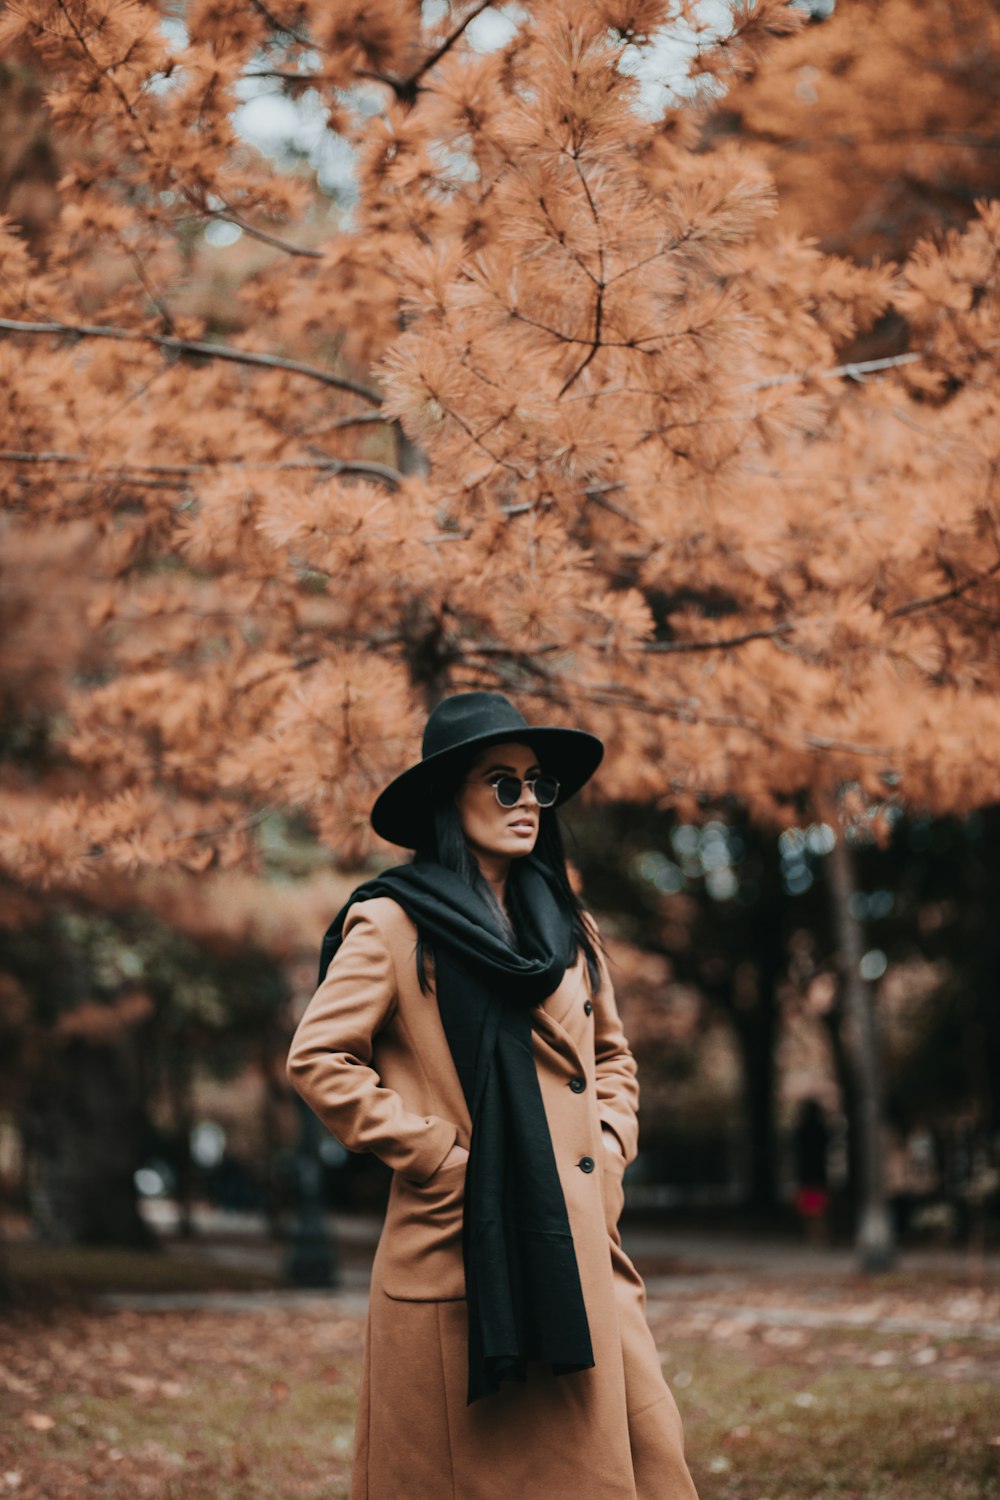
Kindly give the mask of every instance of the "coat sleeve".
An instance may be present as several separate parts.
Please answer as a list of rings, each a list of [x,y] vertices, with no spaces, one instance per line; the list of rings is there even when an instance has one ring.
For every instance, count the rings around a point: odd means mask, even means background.
[[[432,1175],[457,1139],[457,1126],[437,1115],[422,1116],[410,1110],[399,1093],[384,1086],[372,1064],[372,1038],[392,1017],[398,996],[394,961],[376,921],[359,906],[349,917],[350,924],[321,984],[312,996],[292,1038],[286,1065],[288,1080],[335,1137],[350,1151],[371,1151],[395,1171],[420,1184]]]
[[[636,1061],[628,1043],[618,1010],[613,984],[604,955],[598,950],[601,984],[600,990],[593,998],[595,1051],[598,1112],[602,1128],[610,1130],[617,1140],[627,1165],[635,1159],[638,1149],[638,1114],[639,1092]],[[596,926],[591,918],[591,925],[596,938]]]

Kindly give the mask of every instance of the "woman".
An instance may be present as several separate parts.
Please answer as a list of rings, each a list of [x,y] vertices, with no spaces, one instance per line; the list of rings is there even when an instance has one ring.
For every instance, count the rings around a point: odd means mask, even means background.
[[[347,1149],[372,1151],[394,1169],[386,1218],[373,1266],[350,1500],[698,1500],[684,1459],[682,1423],[645,1320],[643,1283],[621,1247],[622,1174],[636,1154],[638,1086],[596,929],[569,885],[554,809],[587,782],[603,756],[602,742],[582,731],[531,726],[503,695],[475,691],[443,699],[428,719],[421,761],[393,781],[375,801],[371,822],[381,837],[415,851],[415,859],[360,885],[325,934],[318,986],[295,1032],[288,1059],[289,1080]]]

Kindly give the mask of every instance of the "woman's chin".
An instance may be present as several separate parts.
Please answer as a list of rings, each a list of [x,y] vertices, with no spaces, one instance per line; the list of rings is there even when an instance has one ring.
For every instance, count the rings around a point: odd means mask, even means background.
[[[508,857],[514,858],[526,856],[532,852],[537,842],[537,835],[533,833],[529,835],[516,835],[504,841],[502,849],[497,851]]]

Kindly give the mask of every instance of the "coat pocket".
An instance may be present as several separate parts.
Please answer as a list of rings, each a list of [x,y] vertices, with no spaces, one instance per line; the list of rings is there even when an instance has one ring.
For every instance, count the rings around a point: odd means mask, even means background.
[[[403,1301],[439,1301],[464,1299],[466,1293],[462,1249],[462,1231],[466,1158],[437,1169],[428,1180],[418,1186],[397,1172],[393,1177],[384,1224],[373,1269],[373,1285],[379,1284],[387,1297]]]
[[[602,1147],[603,1164],[602,1169],[602,1192],[604,1203],[606,1227],[608,1234],[617,1245],[622,1245],[618,1224],[624,1204],[624,1190],[623,1179],[626,1165],[624,1159],[618,1151],[613,1151],[606,1147]]]

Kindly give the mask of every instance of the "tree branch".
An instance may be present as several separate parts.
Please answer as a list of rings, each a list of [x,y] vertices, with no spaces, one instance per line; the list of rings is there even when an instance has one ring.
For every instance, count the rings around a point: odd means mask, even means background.
[[[782,725],[774,726],[778,733],[772,733],[758,722],[733,715],[699,713],[696,700],[644,699],[622,691],[613,682],[585,687],[574,686],[574,698],[611,706],[623,707],[642,714],[672,718],[681,722],[744,730],[767,743],[777,743],[781,737],[798,739],[806,748],[822,751],[835,750],[852,755],[888,759],[889,751],[882,747],[840,740],[831,736],[819,736],[809,731],[791,730]],[[521,690],[526,696],[552,698],[556,701],[565,701],[565,695],[522,685]]]
[[[95,337],[145,342],[183,354],[191,354],[260,368],[277,369],[304,376],[329,386],[355,395],[375,405],[381,405],[382,399],[378,392],[359,383],[316,366],[270,354],[242,350],[229,346],[107,325],[69,324],[61,322],[31,322],[0,317],[0,329],[19,334],[68,334],[78,338]]]
[[[403,483],[405,477],[400,471],[379,462],[359,459],[338,459],[296,460],[256,462],[252,460],[221,460],[217,463],[127,465],[119,468],[91,466],[87,455],[47,451],[35,452],[0,449],[0,461],[19,463],[77,463],[87,465],[89,477],[101,476],[139,484],[154,483],[152,476],[177,476],[179,483],[185,476],[217,471],[224,468],[277,471],[304,470],[337,474],[358,474],[379,479],[395,487]]]
[[[751,641],[773,639],[794,632],[795,623],[790,621],[781,623],[770,629],[760,628],[729,637],[706,640],[686,641],[649,642],[643,643],[641,649],[651,654],[694,653],[720,649],[725,650]]]
[[[269,232],[256,227],[240,216],[227,205],[219,210],[207,208],[202,210],[206,217],[232,224],[251,237],[293,256],[323,260],[323,252],[314,248],[297,245]]]
[[[272,13],[262,0],[252,0],[253,6],[277,32],[291,36],[297,43],[305,47],[311,47],[314,42],[306,35],[297,31]]]
[[[472,22],[493,3],[493,0],[479,0],[452,32],[423,61],[414,73],[401,82],[408,91],[413,90],[421,78],[437,64],[451,49]]]
[[[1000,572],[1000,559],[984,572],[955,585],[951,588],[934,595],[914,600],[888,611],[889,618],[897,618],[912,614],[920,610],[958,599],[963,595]]]
[[[382,84],[391,89],[399,102],[412,105],[420,91],[420,80],[450,51],[473,21],[495,1],[479,0],[455,28],[428,54],[411,74],[402,76],[356,67],[354,76]],[[273,78],[293,83],[308,84],[331,82],[323,73],[304,73],[289,69],[261,69],[243,75],[252,78]]]
[[[887,142],[911,140],[941,146],[962,146],[987,150],[1000,149],[1000,135],[971,131],[923,129],[919,127],[891,129],[881,127],[868,136],[852,132],[834,132],[812,136],[783,137],[774,132],[762,130],[747,130],[744,125],[740,131],[741,139],[760,142],[785,151],[810,150],[826,150],[841,151],[846,147],[854,150],[872,146],[883,148]]]
[[[180,181],[169,165],[154,148],[133,104],[108,66],[102,66],[88,44],[87,40],[64,0],[56,1],[85,56],[96,74],[105,79],[118,97],[123,111],[138,133],[144,151],[162,166],[170,169],[171,180],[178,181],[180,193],[200,214],[232,223],[250,235],[290,254],[321,259],[322,253],[309,248],[296,246],[255,228],[237,216],[227,204],[220,210],[208,209],[198,202],[188,185]]]

